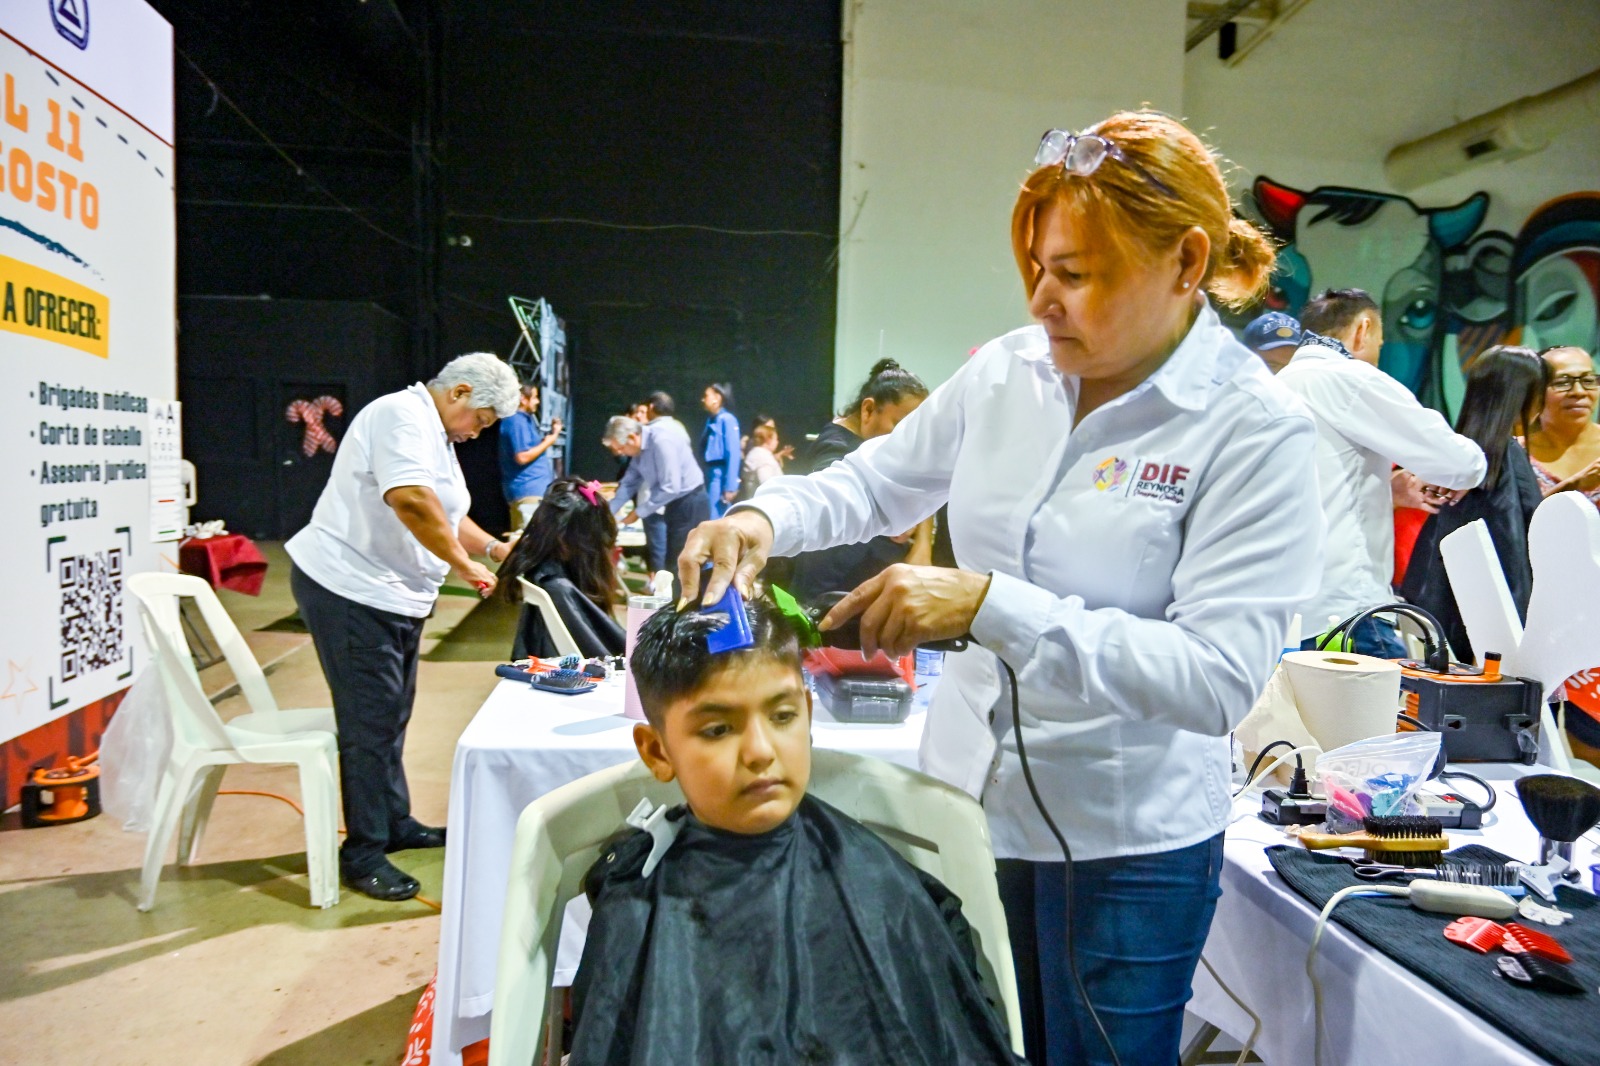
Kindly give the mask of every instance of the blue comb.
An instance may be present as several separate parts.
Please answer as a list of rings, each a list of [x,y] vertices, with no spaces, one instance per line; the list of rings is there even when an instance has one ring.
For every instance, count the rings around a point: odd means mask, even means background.
[[[721,619],[721,624],[706,635],[708,653],[719,654],[746,649],[755,646],[745,602],[734,584],[730,582],[726,591],[719,601],[711,605],[702,604],[698,613],[704,616]],[[702,582],[708,580],[712,568],[708,565],[703,571]]]

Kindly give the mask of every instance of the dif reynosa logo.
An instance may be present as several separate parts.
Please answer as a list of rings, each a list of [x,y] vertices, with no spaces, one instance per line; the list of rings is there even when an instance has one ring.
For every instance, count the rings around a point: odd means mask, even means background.
[[[1137,469],[1137,475],[1125,491],[1126,495],[1158,499],[1173,503],[1183,503],[1191,468],[1180,464],[1135,458],[1128,461],[1112,455],[1101,462],[1093,469],[1093,484],[1097,491],[1106,492],[1118,489],[1128,480],[1130,473]]]

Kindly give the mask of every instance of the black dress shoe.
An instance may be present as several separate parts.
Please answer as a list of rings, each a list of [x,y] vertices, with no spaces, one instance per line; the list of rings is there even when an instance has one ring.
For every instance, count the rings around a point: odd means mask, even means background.
[[[363,876],[342,875],[341,880],[346,887],[375,899],[386,901],[402,901],[416,896],[420,889],[420,883],[391,864],[386,862]]]
[[[396,837],[392,837],[385,848],[385,853],[391,854],[396,852],[416,849],[437,848],[445,846],[446,840],[446,827],[431,827],[418,824]]]

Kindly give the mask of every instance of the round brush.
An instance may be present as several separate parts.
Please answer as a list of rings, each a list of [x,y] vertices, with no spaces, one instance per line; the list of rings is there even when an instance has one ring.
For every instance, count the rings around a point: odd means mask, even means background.
[[[1576,869],[1572,867],[1573,843],[1600,820],[1600,789],[1580,779],[1556,774],[1542,774],[1518,779],[1515,784],[1519,799],[1529,819],[1541,834],[1539,866],[1549,865],[1556,857],[1565,861],[1571,879],[1576,880]]]

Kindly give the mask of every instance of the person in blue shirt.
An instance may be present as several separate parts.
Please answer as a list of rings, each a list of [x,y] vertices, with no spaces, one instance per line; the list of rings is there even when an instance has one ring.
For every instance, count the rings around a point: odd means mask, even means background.
[[[727,408],[732,400],[732,389],[729,383],[714,383],[707,386],[703,394],[702,403],[709,416],[702,432],[700,444],[701,456],[706,468],[706,491],[712,519],[721,517],[738,496],[742,455],[740,428],[737,419]]]
[[[681,553],[691,530],[710,518],[703,477],[687,435],[660,418],[642,426],[630,417],[616,416],[608,421],[602,441],[614,456],[631,458],[630,465],[619,483],[610,506],[615,515],[631,501],[635,508],[623,523],[643,520],[651,572],[669,568]]]
[[[541,433],[536,416],[541,401],[539,385],[522,385],[520,403],[516,413],[500,423],[499,460],[503,492],[511,513],[512,528],[519,531],[526,526],[554,477],[553,462],[548,450],[560,439],[562,424],[559,419],[553,421],[549,434]]]

